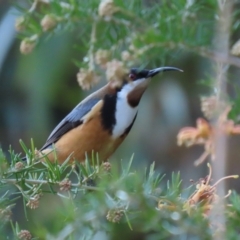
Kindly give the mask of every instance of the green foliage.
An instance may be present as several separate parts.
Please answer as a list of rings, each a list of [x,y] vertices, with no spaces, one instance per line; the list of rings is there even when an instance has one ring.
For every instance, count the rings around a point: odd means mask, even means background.
[[[240,102],[240,90],[238,86],[234,86],[234,95],[235,95],[231,100],[232,108],[229,114],[229,118],[239,123],[240,118],[239,120],[240,108],[239,110]]]
[[[210,46],[214,32],[217,5],[217,1],[200,1],[196,4],[184,1],[162,1],[158,3],[133,0],[129,2],[117,0],[114,1],[114,6],[117,10],[112,14],[108,13],[103,16],[99,16],[99,0],[92,0],[90,1],[53,1],[47,4],[40,1],[37,7],[29,6],[29,11],[20,7],[24,20],[22,24],[23,29],[21,33],[22,38],[29,37],[37,35],[39,41],[54,34],[58,34],[64,31],[72,31],[76,32],[76,41],[75,48],[87,55],[85,64],[89,61],[89,57],[86,53],[91,48],[91,44],[94,44],[94,49],[106,49],[111,50],[114,58],[119,58],[123,50],[137,51],[138,57],[134,63],[141,64],[148,54],[147,62],[143,65],[154,65],[160,60],[165,61],[165,56],[171,56],[171,49],[186,49],[197,52],[196,47]],[[56,25],[45,32],[42,22],[45,16],[52,16],[56,21]],[[92,25],[96,25],[95,42],[90,41]],[[80,67],[84,64],[81,59],[73,61]]]
[[[165,182],[163,177],[158,174],[154,168],[154,162],[148,170],[136,172],[131,167],[133,156],[127,164],[122,165],[120,172],[117,165],[106,163],[101,164],[94,155],[83,164],[71,165],[67,161],[61,165],[48,161],[47,156],[43,157],[45,160],[37,158],[35,151],[30,150],[21,142],[26,155],[31,156],[26,162],[21,161],[20,157],[11,151],[11,165],[1,153],[1,171],[0,184],[1,189],[0,206],[2,217],[1,231],[10,236],[18,236],[22,229],[27,229],[35,239],[89,239],[102,236],[112,239],[131,239],[135,236],[140,236],[144,239],[169,239],[180,238],[211,239],[212,234],[221,233],[221,228],[211,228],[207,218],[203,216],[203,210],[200,206],[194,207],[190,214],[186,211],[185,204],[190,195],[185,198],[180,197],[185,190],[181,188],[181,178],[180,173],[173,173],[171,179]],[[235,192],[230,199],[231,204],[227,208],[226,216],[229,227],[226,234],[230,236],[235,236],[240,219],[239,196]],[[25,218],[29,220],[28,223],[18,222],[11,215],[11,210],[13,214],[19,208],[25,208]],[[13,229],[13,233],[5,232],[10,223]],[[54,205],[49,206],[49,197]],[[22,197],[23,202],[16,201]],[[5,189],[12,189],[11,191]]]

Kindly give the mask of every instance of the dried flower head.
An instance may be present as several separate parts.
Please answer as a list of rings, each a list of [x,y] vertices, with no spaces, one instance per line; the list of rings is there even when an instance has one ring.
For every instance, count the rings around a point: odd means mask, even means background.
[[[87,90],[88,90],[97,83],[99,82],[99,77],[95,75],[93,71],[91,70],[81,68],[77,74],[77,80],[79,84],[82,88],[82,89]]]
[[[206,160],[210,154],[213,160],[215,157],[214,144],[213,146],[214,140],[213,131],[211,128],[210,124],[203,119],[201,119],[201,118],[197,120],[197,128],[189,127],[182,128],[179,132],[177,136],[177,142],[179,146],[184,145],[188,147],[192,146],[193,145],[200,144],[204,145],[205,150],[203,153],[194,163],[196,166],[200,164]]]
[[[212,165],[208,164],[209,170],[209,174],[206,178],[202,179],[201,178],[196,186],[196,190],[189,198],[184,205],[185,211],[186,209],[189,214],[192,209],[192,207],[197,205],[198,204],[202,207],[205,215],[206,217],[215,203],[219,200],[219,196],[216,193],[216,186],[222,181],[226,179],[233,178],[238,178],[238,176],[236,175],[227,176],[220,179],[214,184],[210,186],[210,182],[212,175],[212,171],[211,166]],[[229,192],[229,194],[225,196],[225,198],[229,196],[231,192]]]
[[[32,52],[33,49],[35,48],[37,39],[38,37],[37,35],[33,35],[33,36],[29,38],[25,38],[24,41],[23,39],[20,45],[20,52],[25,55],[26,55]]]
[[[225,109],[227,106],[227,104],[223,102],[218,100],[216,96],[211,96],[207,97],[201,97],[201,109],[204,115],[207,119],[212,119],[217,116],[218,109]]]
[[[217,100],[215,96],[211,96],[209,97],[201,97],[201,109],[204,115],[207,119],[212,119],[214,116],[214,114],[216,110]]]
[[[124,50],[121,54],[121,59],[126,62],[131,61],[134,59],[133,54],[132,54],[128,51]]]
[[[108,162],[104,162],[102,165],[104,170],[107,172],[109,172],[111,169],[111,164]]]
[[[240,40],[239,40],[232,46],[231,50],[231,54],[236,56],[240,56]]]
[[[229,136],[230,135],[235,135],[240,134],[240,125],[235,125],[233,121],[228,119],[228,114],[231,108],[227,107],[225,111],[219,116],[218,121],[213,124],[211,124],[205,120],[201,118],[197,119],[197,124],[196,128],[192,127],[186,127],[181,129],[177,135],[177,139],[178,145],[186,145],[187,147],[198,144],[204,145],[205,150],[198,160],[195,161],[195,165],[198,165],[205,161],[210,154],[212,160],[215,159],[215,139],[216,133],[220,133],[220,134]]]
[[[122,209],[111,209],[113,210],[109,210],[106,217],[108,221],[115,223],[118,223],[121,219],[124,214],[124,210]]]
[[[212,132],[211,126],[210,125],[207,121],[202,118],[198,118],[197,121],[196,126],[197,124],[196,128],[192,127],[185,127],[180,130],[177,136],[177,142],[179,146],[184,145],[188,146],[187,147],[191,146],[195,144],[201,144],[205,142],[210,136]]]
[[[18,32],[24,31],[26,27],[25,23],[25,19],[24,16],[21,16],[17,18],[15,23],[15,27],[16,31],[20,31]]]
[[[39,207],[39,204],[40,194],[37,194],[32,197],[30,197],[30,198],[26,205],[28,207],[31,209],[35,209]]]
[[[32,238],[32,237],[31,233],[27,230],[21,230],[17,235],[18,238],[22,240],[31,240]]]
[[[14,167],[16,171],[20,170],[24,168],[24,166],[23,162],[17,162]]]
[[[72,188],[71,187],[72,182],[67,178],[66,178],[59,183],[60,189],[60,191],[68,191]]]
[[[95,54],[95,59],[96,63],[104,67],[109,60],[110,54],[111,53],[107,50],[99,49]]]
[[[98,8],[98,13],[100,17],[110,17],[118,10],[116,6],[114,5],[114,1],[112,0],[101,0],[101,1]]]
[[[43,157],[44,156],[41,151],[40,151],[35,148],[34,153],[34,159],[38,160],[38,159]]]
[[[11,208],[12,207],[7,206],[9,207],[3,208],[5,209],[0,209],[0,217],[1,221],[7,222],[7,221],[11,220],[12,213]]]
[[[106,76],[108,81],[113,81],[116,86],[118,86],[122,84],[122,83],[125,79],[124,77],[126,76],[127,72],[127,71],[123,63],[124,62],[119,61],[115,59],[111,60],[113,61],[107,63]]]
[[[48,15],[45,15],[41,21],[41,26],[44,32],[45,31],[49,31],[55,28],[58,23],[58,19],[55,15],[51,14],[46,14]]]

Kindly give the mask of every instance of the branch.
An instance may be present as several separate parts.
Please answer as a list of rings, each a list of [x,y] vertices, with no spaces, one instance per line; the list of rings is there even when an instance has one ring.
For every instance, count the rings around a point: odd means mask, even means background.
[[[24,179],[24,182],[31,184],[40,184],[44,185],[49,184],[54,184],[58,185],[61,183],[59,182],[53,182],[45,180]],[[72,183],[71,186],[73,187],[82,188],[88,190],[100,191],[104,191],[104,189],[102,188],[98,188],[98,187],[82,185],[81,183]],[[0,181],[3,183],[8,183],[16,185],[17,183],[21,181],[22,180],[12,179],[3,179],[1,180]]]
[[[203,57],[211,59],[215,61],[216,62],[218,62],[235,66],[236,67],[240,68],[240,58],[222,53],[216,51],[210,50],[204,47],[192,46],[186,45],[185,43],[167,42],[163,42],[161,43],[156,43],[150,44],[143,49],[141,50],[146,51],[155,47],[165,47],[171,49],[179,48],[191,52],[195,53]]]
[[[225,54],[210,50],[203,47],[195,47],[194,46],[193,51],[204,57],[214,60],[214,61],[226,64],[232,65],[236,67],[240,68],[240,58],[233,56],[229,55],[225,55]],[[189,49],[190,51],[192,50],[190,49]]]

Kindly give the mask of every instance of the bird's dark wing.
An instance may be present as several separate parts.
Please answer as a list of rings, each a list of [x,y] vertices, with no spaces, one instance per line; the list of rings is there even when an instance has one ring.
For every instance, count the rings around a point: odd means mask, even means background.
[[[57,141],[58,140],[66,133],[72,129],[82,124],[82,119],[97,103],[100,99],[99,98],[97,99],[90,99],[87,101],[81,103],[74,108],[61,122],[57,125],[48,138],[46,142],[42,148],[40,149],[41,151],[47,148]]]

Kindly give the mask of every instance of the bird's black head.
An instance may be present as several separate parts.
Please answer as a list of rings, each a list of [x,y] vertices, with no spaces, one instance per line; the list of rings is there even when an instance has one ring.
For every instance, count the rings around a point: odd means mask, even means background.
[[[138,68],[133,68],[130,70],[129,77],[132,81],[135,81],[139,79],[145,79],[153,77],[159,73],[165,71],[181,71],[182,73],[182,70],[174,67],[161,67],[150,70]]]
[[[128,101],[129,105],[134,107],[138,105],[142,95],[146,89],[151,80],[151,78],[158,74],[159,73],[165,71],[183,71],[179,69],[174,67],[159,67],[161,68],[157,68],[150,70],[146,69],[134,68],[131,69],[129,75],[129,80],[131,81],[126,81],[120,89],[118,94],[123,97],[127,96]]]

